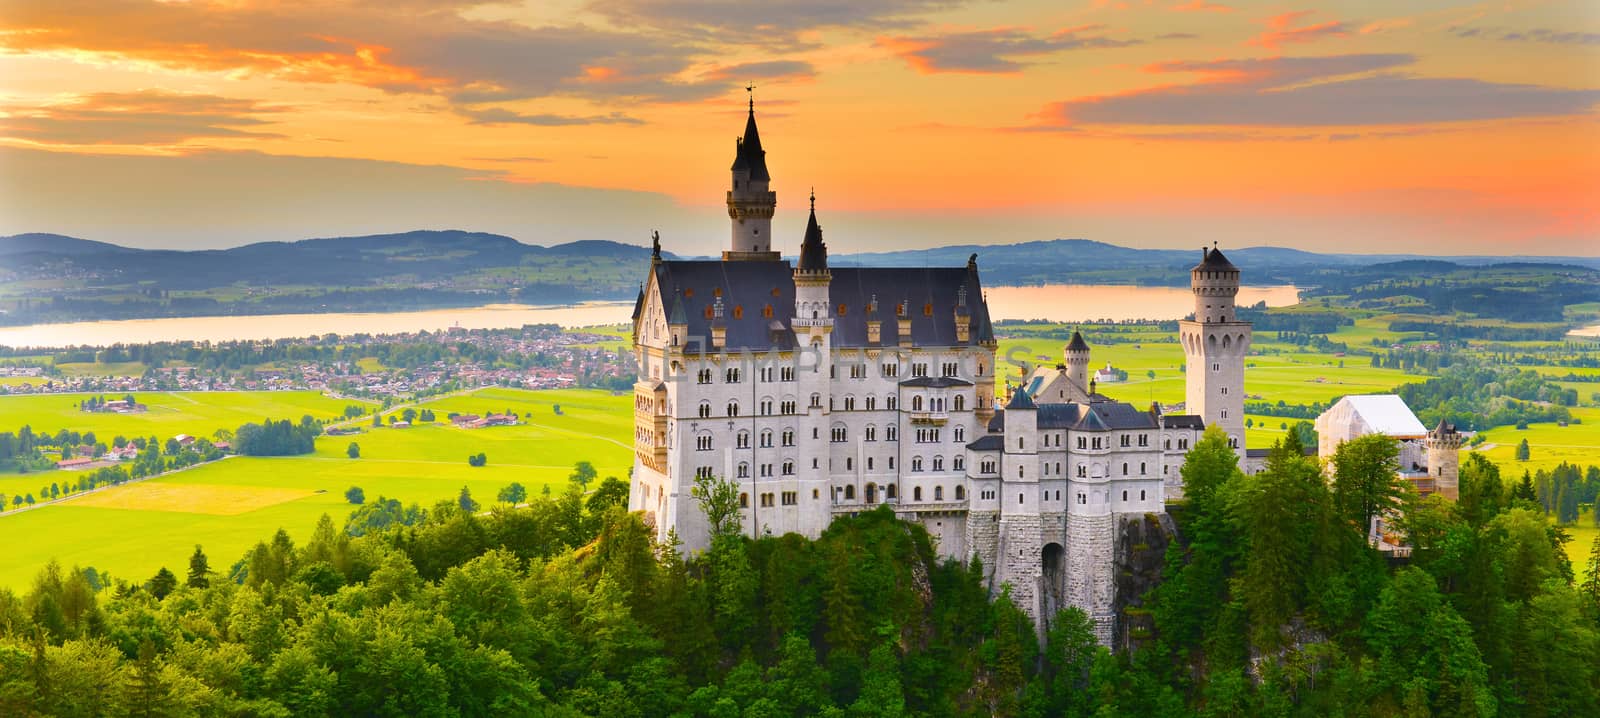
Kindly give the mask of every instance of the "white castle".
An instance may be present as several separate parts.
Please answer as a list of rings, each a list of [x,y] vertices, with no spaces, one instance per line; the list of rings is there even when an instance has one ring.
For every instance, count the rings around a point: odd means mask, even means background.
[[[1002,408],[995,405],[996,343],[974,255],[963,268],[830,267],[814,199],[796,264],[780,259],[771,230],[776,203],[752,107],[732,168],[732,187],[725,197],[732,225],[732,244],[719,260],[663,260],[658,240],[634,313],[633,337],[639,377],[635,387],[635,458],[629,509],[642,512],[662,540],[674,531],[688,552],[708,546],[708,523],[691,491],[697,476],[717,476],[738,485],[744,530],[752,536],[793,532],[815,538],[836,518],[889,505],[899,518],[924,525],[946,557],[981,560],[994,592],[1009,584],[1013,600],[1038,622],[1070,604],[1092,617],[1101,642],[1110,642],[1115,624],[1114,554],[1119,519],[1164,512],[1166,499],[1180,497],[1182,458],[1208,424],[1219,424],[1237,448],[1244,446],[1243,370],[1252,328],[1234,316],[1240,271],[1213,248],[1191,272],[1196,318],[1181,324],[1190,415],[1163,414],[1157,406],[1142,408],[1101,396],[1089,380],[1090,348],[1075,332],[1059,366],[1031,371]]]

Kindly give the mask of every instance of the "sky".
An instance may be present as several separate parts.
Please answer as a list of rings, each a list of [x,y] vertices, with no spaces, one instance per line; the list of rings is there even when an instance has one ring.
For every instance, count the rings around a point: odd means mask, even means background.
[[[1600,5],[1590,0],[1251,2],[1240,0],[769,0],[323,0],[0,0],[0,233],[53,232],[141,247],[212,248],[313,237],[449,228],[502,233],[536,245],[597,238],[645,245],[655,229],[670,252],[708,255],[729,242],[724,193],[751,92],[779,203],[774,230],[779,248],[793,253],[803,234],[809,190],[834,253],[1081,237],[1133,247],[1278,246],[1333,252],[1596,256],[1600,248]]]

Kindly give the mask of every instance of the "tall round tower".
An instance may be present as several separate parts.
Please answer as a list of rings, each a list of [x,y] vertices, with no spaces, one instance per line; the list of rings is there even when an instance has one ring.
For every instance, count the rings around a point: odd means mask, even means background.
[[[737,141],[735,160],[731,167],[731,186],[726,199],[732,230],[730,248],[722,254],[725,261],[745,260],[778,261],[781,255],[774,248],[771,227],[776,205],[776,193],[770,190],[770,178],[753,110],[752,98],[743,137]]]
[[[1090,348],[1080,333],[1075,329],[1070,341],[1064,348],[1064,357],[1067,375],[1071,385],[1082,391],[1088,391],[1088,384],[1090,361]]]
[[[1244,448],[1244,360],[1247,356],[1252,334],[1251,324],[1236,320],[1235,299],[1240,287],[1240,271],[1214,247],[1202,249],[1202,261],[1191,269],[1191,287],[1195,300],[1194,319],[1180,322],[1180,335],[1186,358],[1186,412],[1201,416],[1206,425],[1218,425],[1229,435],[1231,445],[1241,453]]]
[[[1462,441],[1462,436],[1453,425],[1441,418],[1438,426],[1427,434],[1426,444],[1428,472],[1434,483],[1435,492],[1452,501],[1459,499],[1459,451]]]

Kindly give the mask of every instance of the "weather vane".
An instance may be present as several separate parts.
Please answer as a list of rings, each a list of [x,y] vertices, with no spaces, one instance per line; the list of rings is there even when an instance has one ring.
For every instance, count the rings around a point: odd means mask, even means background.
[[[755,85],[752,83],[746,86],[747,93],[749,93],[749,108],[753,113],[753,90],[755,89]]]

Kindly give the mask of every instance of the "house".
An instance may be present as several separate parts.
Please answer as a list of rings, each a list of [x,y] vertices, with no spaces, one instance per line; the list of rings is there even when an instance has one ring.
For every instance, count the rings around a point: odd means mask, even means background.
[[[485,426],[506,426],[515,425],[517,421],[516,417],[508,414],[491,414],[483,418],[483,422]]]
[[[185,434],[177,434],[174,438],[180,446],[189,446],[193,444],[195,440],[195,437]]]
[[[56,463],[56,468],[64,470],[84,469],[95,463],[96,459],[89,457],[80,457],[78,458],[64,459]]]
[[[450,421],[457,426],[464,427],[474,422],[479,421],[481,417],[475,414],[459,414],[450,418]]]

